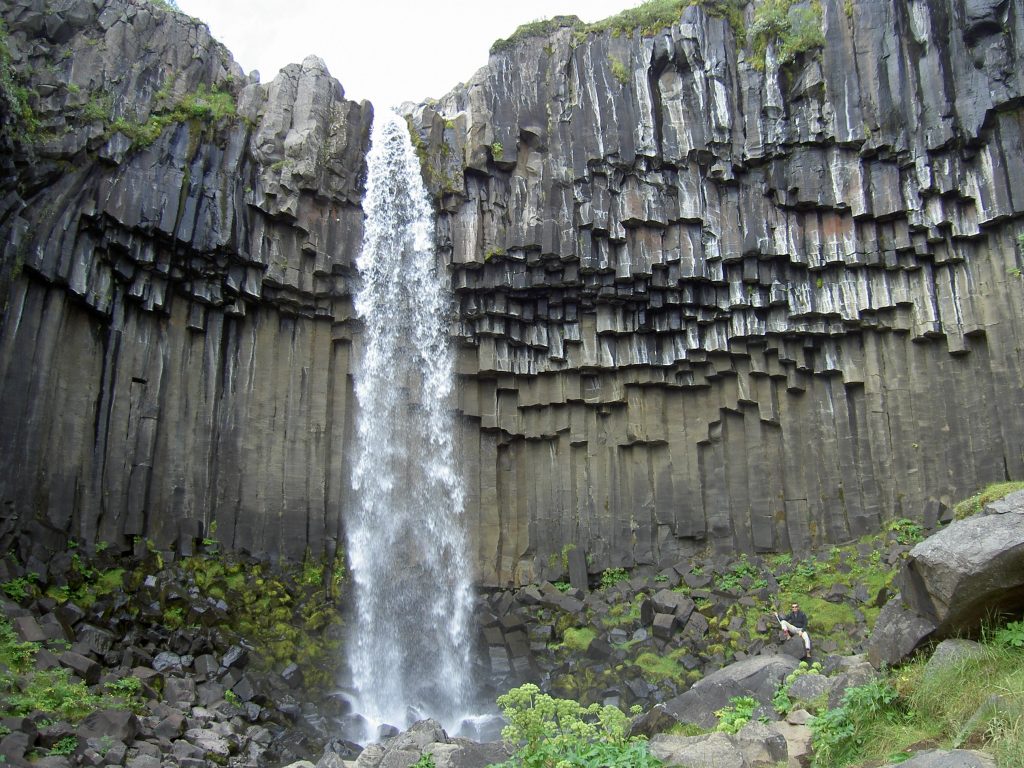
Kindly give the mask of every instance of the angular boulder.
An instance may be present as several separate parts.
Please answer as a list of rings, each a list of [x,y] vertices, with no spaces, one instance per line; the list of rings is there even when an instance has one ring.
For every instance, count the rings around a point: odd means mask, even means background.
[[[772,698],[779,685],[798,665],[797,659],[782,655],[752,657],[729,665],[703,678],[683,694],[664,703],[665,711],[681,722],[694,724],[704,728],[713,728],[717,723],[716,711],[728,705],[731,698],[738,696],[752,696],[764,705],[770,707]]]
[[[935,636],[945,637],[972,631],[983,618],[992,612],[1021,613],[1024,609],[1024,490],[987,506],[984,514],[955,522],[919,543],[910,552],[898,578],[902,598],[907,607],[936,625]]]

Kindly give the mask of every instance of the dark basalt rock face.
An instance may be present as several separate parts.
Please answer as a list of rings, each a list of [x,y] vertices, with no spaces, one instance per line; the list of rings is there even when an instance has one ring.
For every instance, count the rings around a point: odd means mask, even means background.
[[[949,503],[991,480],[1024,475],[1024,381],[1020,233],[1024,205],[1020,51],[1024,25],[1022,2],[822,2],[825,47],[783,65],[771,45],[762,71],[728,23],[696,5],[656,35],[577,34],[570,26],[502,48],[466,86],[409,112],[438,209],[438,235],[457,293],[462,457],[480,582],[497,585],[559,576],[565,544],[586,552],[590,570],[678,561],[699,550],[798,550],[875,531],[890,517],[921,517],[928,502]],[[84,3],[0,0],[14,73],[38,93],[30,101],[39,123],[28,137],[11,99],[1,100],[0,297],[0,445],[7,470],[0,475],[0,539],[38,556],[66,535],[125,544],[138,535],[169,548],[215,519],[222,545],[270,556],[332,552],[343,526],[352,413],[349,376],[359,357],[350,296],[362,230],[361,196],[371,108],[349,102],[317,58],[289,67],[266,86],[246,77],[200,23],[137,0]],[[221,119],[173,110],[213,91],[232,94],[238,115]],[[131,129],[172,114],[148,145]]]
[[[24,123],[9,119],[0,218],[3,247],[0,447],[6,462],[0,481],[5,534],[30,531],[26,545],[53,546],[64,535],[117,543],[144,535],[166,548],[195,533],[196,521],[219,524],[218,538],[230,547],[292,558],[333,547],[340,530],[342,438],[350,428],[347,383],[349,343],[335,322],[350,315],[350,285],[362,233],[361,199],[371,107],[344,100],[342,89],[316,57],[286,68],[268,85],[247,78],[202,23],[143,0],[50,3],[2,1],[15,77],[39,93],[31,103],[39,125],[30,136]],[[199,109],[168,121],[148,146],[132,134],[182,104],[220,92],[236,104],[236,114],[218,120]]]
[[[1021,262],[1022,160],[1020,40],[1024,29],[1020,3],[850,3],[822,2],[825,47],[784,65],[770,44],[762,72],[727,21],[691,5],[674,26],[652,36],[577,33],[568,28],[506,46],[464,88],[412,112],[441,209],[438,228],[451,261],[465,351],[463,406],[479,461],[479,556],[489,580],[542,577],[566,541],[586,549],[595,570],[681,558],[698,549],[781,550],[858,537],[893,517],[921,517],[928,501],[948,503],[989,481],[1022,473]]]

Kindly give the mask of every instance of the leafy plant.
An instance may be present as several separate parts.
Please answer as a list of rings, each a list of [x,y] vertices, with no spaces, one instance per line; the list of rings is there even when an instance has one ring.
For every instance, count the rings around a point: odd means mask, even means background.
[[[994,639],[996,642],[1011,648],[1024,648],[1024,621],[1015,621],[1009,623],[1004,627],[998,630],[994,634]]]
[[[38,580],[38,575],[31,572],[24,577],[19,577],[0,584],[0,588],[6,593],[9,598],[19,603],[33,594],[35,589],[35,584]]]
[[[792,702],[789,696],[789,691],[792,685],[799,677],[809,674],[820,674],[822,669],[821,663],[817,662],[809,664],[805,661],[801,661],[796,669],[788,675],[780,685],[773,696],[773,706],[777,712],[784,715],[789,713],[792,708]]]
[[[908,545],[916,543],[922,540],[923,536],[923,527],[919,524],[911,520],[903,518],[895,520],[890,522],[887,527],[888,531],[894,533],[898,543]]]
[[[412,764],[411,768],[437,768],[432,753],[422,753],[417,761]]]
[[[67,736],[58,740],[49,750],[47,754],[50,756],[67,756],[74,753],[78,746],[78,739],[74,736]]]
[[[738,733],[750,720],[758,705],[757,700],[749,696],[731,697],[728,706],[716,711],[715,715],[720,719],[716,730],[730,734]]]
[[[727,572],[716,579],[716,586],[719,590],[728,591],[739,589],[742,585],[743,580],[747,578],[752,579],[757,576],[757,570],[748,560],[746,554],[743,554],[738,562],[732,565]]]
[[[229,689],[224,692],[224,700],[229,704],[236,707],[241,707],[242,702],[239,696],[233,691],[233,690]]]
[[[878,719],[893,721],[903,716],[903,712],[897,705],[898,693],[886,680],[876,679],[866,684],[849,688],[844,694],[839,707],[827,711],[811,720],[813,754],[812,767],[821,768],[845,765],[857,759],[860,750],[874,721]]]
[[[661,763],[648,753],[644,740],[627,737],[629,721],[625,713],[614,707],[595,704],[585,707],[575,701],[555,698],[543,693],[534,684],[525,684],[498,698],[497,702],[509,724],[502,731],[503,741],[519,748],[510,760],[503,764],[503,768],[589,768],[604,766],[610,768],[653,768]]]
[[[607,589],[627,580],[629,576],[628,572],[623,568],[608,568],[602,572],[600,584],[600,589]]]

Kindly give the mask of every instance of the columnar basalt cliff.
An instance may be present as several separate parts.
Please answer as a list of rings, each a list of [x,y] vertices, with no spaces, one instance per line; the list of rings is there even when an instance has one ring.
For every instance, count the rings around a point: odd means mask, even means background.
[[[730,24],[697,2],[661,32],[629,35],[565,25],[497,47],[485,69],[443,99],[411,108],[409,118],[438,207],[438,233],[459,301],[453,331],[461,343],[461,444],[481,583],[497,584],[558,575],[567,545],[588,553],[591,569],[674,562],[699,549],[796,550],[860,535],[1001,478],[1024,476],[1024,283],[1018,235],[1024,230],[1021,47],[1024,7],[1020,0],[822,1],[823,46],[788,59],[771,39],[762,63],[739,29],[754,23],[754,6]],[[332,551],[345,523],[352,404],[349,378],[361,347],[350,307],[371,107],[350,103],[316,58],[288,68],[266,86],[244,76],[201,24],[141,0],[109,0],[95,4],[1,0],[14,84],[32,84],[31,114],[5,85],[0,292],[5,303],[0,343],[2,541],[42,546],[65,535],[122,543],[140,535],[166,547],[215,520],[224,546],[289,558]],[[235,109],[214,109],[227,94]]]
[[[763,61],[749,51],[734,26],[694,3],[673,26],[653,35],[585,32],[567,20],[555,32],[506,41],[467,85],[413,115],[441,209],[438,228],[451,260],[465,351],[463,403],[478,495],[480,558],[492,578],[558,573],[561,546],[582,546],[596,568],[670,561],[703,546],[759,551],[797,549],[863,535],[894,517],[922,515],[927,502],[949,502],[980,484],[1024,471],[1020,219],[1024,202],[1020,55],[1024,16],[1019,2],[826,2],[820,4],[824,46],[782,64],[782,40],[769,40]],[[758,20],[748,4],[743,25],[752,29]]]
[[[121,544],[138,535],[164,548],[214,522],[223,545],[266,555],[296,557],[333,549],[341,531],[345,437],[351,429],[348,383],[350,347],[343,322],[351,313],[350,287],[362,232],[361,197],[372,108],[344,100],[342,89],[316,57],[286,68],[267,86],[248,79],[202,23],[143,0],[43,3],[14,0],[2,3],[15,83],[34,89],[31,119],[9,113],[2,210],[4,318],[0,357],[0,444],[5,462],[0,484],[5,533],[30,532],[29,543],[50,546],[64,535]]]

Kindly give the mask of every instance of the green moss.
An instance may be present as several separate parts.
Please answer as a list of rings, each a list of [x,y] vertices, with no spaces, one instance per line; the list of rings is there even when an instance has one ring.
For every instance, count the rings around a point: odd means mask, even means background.
[[[621,85],[625,85],[630,80],[630,71],[626,64],[614,57],[609,57],[609,63],[612,74]]]
[[[682,651],[678,650],[665,655],[661,655],[650,652],[639,654],[633,663],[639,668],[644,679],[651,683],[657,684],[665,680],[670,680],[680,685],[685,684],[686,680],[686,669],[678,662]]]
[[[602,624],[607,628],[639,625],[641,605],[647,598],[643,593],[636,595],[632,602],[621,602],[613,603],[609,608],[608,612],[602,619]]]
[[[575,652],[581,653],[585,653],[597,634],[595,630],[589,627],[571,628],[566,630],[563,637],[562,647]]]
[[[955,519],[961,520],[981,512],[985,505],[1002,498],[1011,493],[1024,489],[1024,481],[1010,481],[991,484],[978,493],[956,504],[954,508]]]

